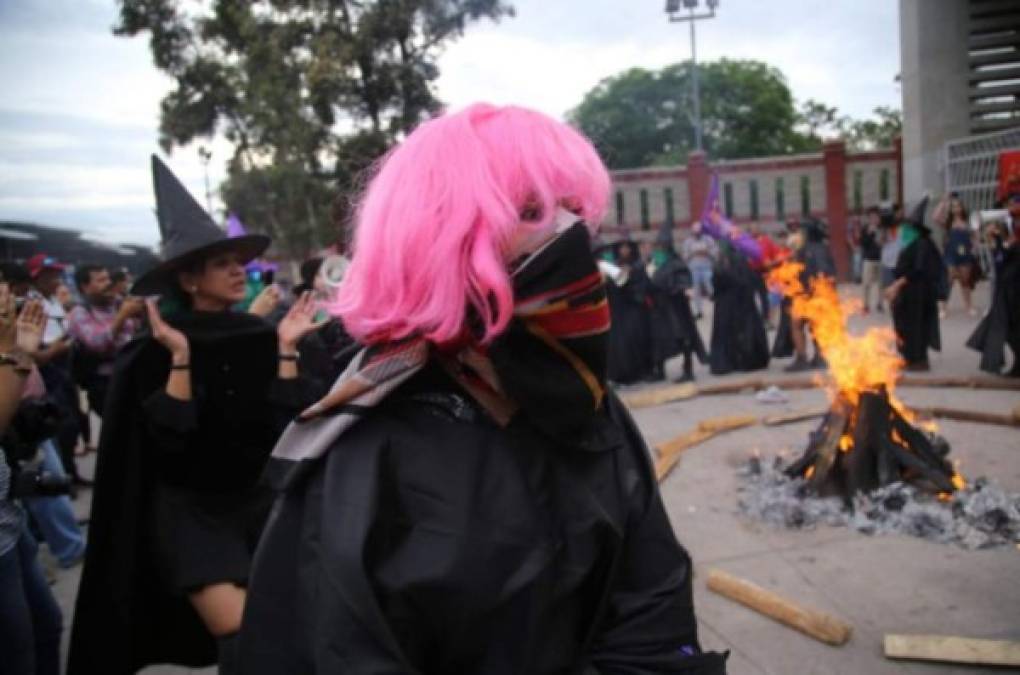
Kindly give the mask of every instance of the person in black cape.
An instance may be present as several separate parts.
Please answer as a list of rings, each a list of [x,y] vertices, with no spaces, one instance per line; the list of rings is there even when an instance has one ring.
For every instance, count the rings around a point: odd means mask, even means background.
[[[650,279],[651,321],[654,363],[660,364],[658,370],[664,374],[666,360],[678,354],[684,354],[683,371],[678,381],[693,381],[693,355],[697,354],[700,361],[706,363],[708,358],[691,309],[687,293],[693,284],[692,275],[686,264],[677,254],[674,247],[671,225],[667,222],[662,225],[655,242],[646,271]]]
[[[723,673],[725,656],[700,651],[691,590],[691,560],[672,532],[642,436],[605,380],[609,317],[603,277],[592,254],[589,220],[600,219],[611,183],[592,146],[566,125],[529,110],[479,105],[422,124],[388,156],[363,196],[351,266],[335,305],[352,335],[366,345],[324,395],[287,428],[273,452],[265,475],[281,493],[255,558],[240,640],[240,666],[244,675],[306,675],[314,673],[518,674],[660,672],[708,675]],[[436,310],[461,319],[445,333],[430,332],[433,320],[417,319],[381,298],[413,298],[412,288],[434,288],[476,275],[472,265],[448,264],[421,270],[418,241],[439,226],[450,239],[442,244],[478,260],[495,250],[505,266],[504,288],[513,291],[504,324],[487,341],[485,328],[500,324],[491,298],[463,285],[463,296]],[[512,203],[521,219],[498,226],[471,203]],[[452,167],[447,148],[464,142],[476,151]],[[435,220],[433,213],[469,213],[472,227]],[[401,289],[363,282],[379,274],[402,281]],[[550,159],[543,152],[570,144],[574,152]],[[413,201],[391,191],[418,186]],[[491,177],[466,184],[463,177],[476,171]],[[512,136],[526,126],[540,127],[528,135]],[[415,280],[410,269],[428,272]]]
[[[825,363],[817,344],[814,340],[814,354],[810,361],[807,357],[808,342],[806,334],[811,332],[806,321],[793,319],[790,312],[792,302],[787,298],[783,298],[779,324],[772,348],[772,357],[779,358],[795,355],[794,361],[783,369],[788,372],[797,372],[825,367]],[[800,228],[802,243],[793,254],[793,260],[804,265],[799,280],[805,289],[809,289],[811,279],[820,276],[824,276],[835,282],[836,268],[827,240],[827,236],[822,224],[816,221],[806,221]]]
[[[161,294],[165,319],[151,296],[147,301],[150,331],[129,343],[117,357],[104,413],[87,548],[72,629],[68,669],[69,675],[127,675],[150,664],[169,663],[198,668],[220,661],[220,673],[233,673],[234,636],[239,628],[251,558],[272,501],[272,491],[258,484],[266,459],[291,412],[288,406],[300,386],[287,350],[314,327],[310,302],[299,302],[275,331],[261,318],[229,309],[245,295],[245,264],[269,246],[268,237],[252,235],[228,239],[160,161],[153,156],[153,174],[166,261],[139,278],[131,291],[137,295]]]
[[[1020,243],[1017,236],[1017,228],[1020,221],[1020,191],[1011,195],[1007,202],[1010,220],[1006,225],[1001,250],[997,256],[992,300],[988,310],[967,341],[967,346],[981,353],[980,369],[998,375],[1005,364],[1005,346],[1009,346],[1013,356],[1013,365],[1006,374],[1011,377],[1020,377]]]
[[[905,370],[929,371],[928,349],[941,350],[938,309],[939,288],[944,274],[944,265],[938,248],[930,237],[931,231],[924,222],[928,201],[927,195],[915,208],[911,215],[900,226],[900,236],[903,245],[894,272],[895,281],[885,290],[885,297],[891,306],[894,328],[897,334],[899,350],[906,363]]]
[[[760,312],[756,299],[758,284],[757,274],[752,270],[744,254],[727,240],[719,240],[720,254],[713,272],[714,310],[709,359],[710,373],[719,375],[737,371],[750,371],[768,368],[769,352],[765,321]]]
[[[608,359],[608,379],[619,384],[631,384],[652,377],[654,368],[651,347],[651,316],[649,310],[650,281],[641,263],[635,244],[629,240],[624,240],[613,246],[613,263],[621,269],[618,279],[609,281],[606,289],[612,321],[609,338]]]

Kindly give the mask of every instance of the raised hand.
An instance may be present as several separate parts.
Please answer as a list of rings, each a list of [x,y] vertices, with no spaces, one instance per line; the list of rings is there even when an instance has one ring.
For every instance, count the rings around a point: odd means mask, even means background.
[[[155,300],[150,298],[145,303],[152,334],[156,340],[170,351],[175,363],[187,363],[190,353],[189,343],[186,336],[180,331],[166,323],[159,313]]]
[[[316,322],[314,318],[317,310],[311,291],[305,291],[293,305],[279,324],[277,330],[280,350],[293,351],[300,339],[327,323],[328,319]]]
[[[17,319],[17,345],[28,354],[34,355],[39,351],[47,319],[42,303],[37,299],[33,299],[26,302]]]
[[[254,299],[248,309],[249,313],[262,317],[268,316],[279,304],[281,298],[279,289],[275,284],[271,284],[263,289]]]

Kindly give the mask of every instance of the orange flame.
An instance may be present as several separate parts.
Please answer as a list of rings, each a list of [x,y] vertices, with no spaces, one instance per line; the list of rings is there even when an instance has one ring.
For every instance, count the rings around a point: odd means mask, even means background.
[[[788,261],[770,272],[768,280],[790,299],[792,317],[806,321],[828,365],[826,387],[831,400],[841,395],[855,408],[861,393],[885,388],[889,395],[890,405],[911,422],[915,416],[894,394],[895,384],[904,362],[896,351],[896,333],[889,327],[871,327],[862,335],[852,335],[847,329],[847,317],[860,309],[859,300],[841,300],[833,281],[821,275],[810,280],[808,288],[804,288],[800,278],[804,268],[802,263]]]
[[[791,317],[807,322],[822,354],[828,364],[828,370],[822,381],[832,402],[841,397],[856,411],[862,393],[886,390],[891,406],[905,419],[929,431],[935,431],[939,427],[932,421],[918,421],[916,413],[895,396],[895,386],[904,364],[896,349],[897,339],[894,330],[888,327],[871,327],[861,335],[852,335],[847,328],[847,317],[860,311],[860,301],[841,299],[832,280],[822,275],[810,279],[806,289],[801,280],[804,264],[788,260],[768,274],[768,282],[779,289],[791,302]],[[840,451],[849,452],[853,446],[853,437],[845,433],[839,440]],[[967,483],[956,467],[951,480],[956,489],[963,489]],[[908,445],[893,428],[892,440],[901,445]],[[804,474],[809,479],[814,471],[813,465]]]

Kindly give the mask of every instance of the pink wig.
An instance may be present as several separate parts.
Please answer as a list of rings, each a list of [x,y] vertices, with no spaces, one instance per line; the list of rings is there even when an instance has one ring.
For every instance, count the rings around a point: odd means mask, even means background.
[[[523,108],[475,104],[461,111],[425,122],[383,159],[358,207],[352,262],[331,311],[341,316],[348,331],[360,341],[371,344],[417,335],[439,344],[455,341],[462,335],[469,306],[474,309],[484,329],[483,341],[488,342],[505,328],[513,312],[513,295],[507,267],[524,243],[551,229],[558,206],[566,206],[596,229],[605,212],[610,185],[608,173],[590,142],[574,129],[543,114]]]

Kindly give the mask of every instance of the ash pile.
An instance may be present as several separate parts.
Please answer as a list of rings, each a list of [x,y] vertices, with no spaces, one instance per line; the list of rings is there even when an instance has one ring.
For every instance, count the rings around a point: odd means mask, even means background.
[[[790,475],[789,468],[781,457],[765,458],[752,457],[739,469],[738,508],[746,516],[775,526],[796,529],[808,529],[820,524],[848,527],[864,534],[904,534],[972,550],[1020,544],[1020,493],[1008,493],[984,478],[978,478],[950,495],[939,495],[902,481],[896,481],[867,492],[858,492],[848,499],[838,496],[822,496],[811,488],[810,481],[799,474]]]

